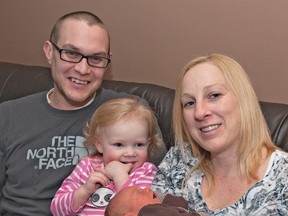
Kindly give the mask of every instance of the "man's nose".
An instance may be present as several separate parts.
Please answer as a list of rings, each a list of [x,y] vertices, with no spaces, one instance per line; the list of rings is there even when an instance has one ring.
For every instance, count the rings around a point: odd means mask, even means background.
[[[82,75],[84,75],[90,73],[90,65],[89,67],[87,58],[82,58],[82,60],[78,63],[75,65],[75,70]]]

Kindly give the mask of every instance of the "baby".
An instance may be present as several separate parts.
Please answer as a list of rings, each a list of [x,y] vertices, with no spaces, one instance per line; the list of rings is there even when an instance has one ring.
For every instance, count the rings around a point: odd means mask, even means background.
[[[151,216],[155,215],[160,216],[202,216],[209,215],[205,213],[189,212],[188,209],[188,203],[183,197],[167,194],[164,198],[162,202],[152,190],[148,187],[142,189],[136,186],[132,186],[126,188],[122,190],[111,199],[107,207],[105,212],[105,216]]]

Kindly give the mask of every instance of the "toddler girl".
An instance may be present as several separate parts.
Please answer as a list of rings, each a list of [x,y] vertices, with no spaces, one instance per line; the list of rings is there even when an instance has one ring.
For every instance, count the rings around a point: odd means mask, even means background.
[[[51,208],[53,215],[104,215],[105,209],[109,202],[110,198],[123,188],[134,185],[143,188],[150,186],[156,173],[156,169],[155,165],[147,161],[155,151],[158,146],[164,144],[157,131],[158,127],[156,118],[153,112],[145,101],[135,97],[128,98],[112,99],[103,104],[96,110],[84,131],[86,139],[85,143],[87,148],[95,152],[93,156],[89,156],[81,160],[74,170],[65,180],[52,201]]]

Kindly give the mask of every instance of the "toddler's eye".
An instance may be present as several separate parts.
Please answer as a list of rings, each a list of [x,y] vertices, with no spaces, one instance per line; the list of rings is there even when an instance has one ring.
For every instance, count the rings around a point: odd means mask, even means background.
[[[113,146],[118,147],[122,147],[124,145],[121,143],[114,143]]]
[[[138,143],[137,142],[136,147],[143,147],[147,145],[142,143]]]

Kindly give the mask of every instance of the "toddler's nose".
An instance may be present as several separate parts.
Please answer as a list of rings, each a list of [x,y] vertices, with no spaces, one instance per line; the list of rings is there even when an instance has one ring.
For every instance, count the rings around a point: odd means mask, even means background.
[[[136,150],[135,152],[134,148],[127,148],[125,154],[125,156],[134,157],[136,156]]]

